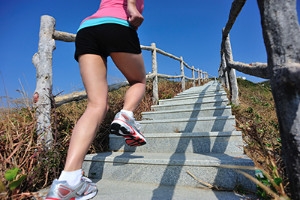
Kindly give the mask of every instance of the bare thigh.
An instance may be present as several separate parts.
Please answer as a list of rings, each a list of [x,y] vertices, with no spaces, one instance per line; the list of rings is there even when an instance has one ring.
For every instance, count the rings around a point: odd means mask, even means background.
[[[79,57],[79,59],[80,71],[83,83],[87,93],[88,98],[88,102],[96,105],[99,104],[106,104],[107,100],[107,94],[108,90],[107,81],[107,66],[106,59],[105,59],[98,55],[89,54],[85,54]]]
[[[141,54],[135,54],[119,52],[114,52],[110,54],[110,55],[113,61],[117,67],[122,73],[126,78],[131,85],[135,83],[145,83],[146,81],[146,76],[143,58]]]

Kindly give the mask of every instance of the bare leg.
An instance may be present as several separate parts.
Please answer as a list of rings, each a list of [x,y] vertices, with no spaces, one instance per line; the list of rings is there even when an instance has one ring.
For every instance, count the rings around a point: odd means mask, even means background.
[[[76,170],[81,169],[84,158],[95,136],[95,134],[100,124],[103,120],[108,109],[107,98],[108,89],[106,76],[107,72],[107,65],[106,60],[99,56],[90,54],[86,54],[79,57],[79,63],[81,76],[88,96],[88,102],[87,107],[84,113],[79,120],[75,126],[72,134],[66,162],[64,170],[67,171],[72,171]]]
[[[134,54],[118,52],[115,52],[110,55],[114,62],[118,68],[126,78],[128,81],[130,85],[130,87],[126,92],[124,99],[124,104],[123,108],[124,110],[133,111],[137,108],[145,93],[146,77],[144,63],[143,59],[142,54]]]

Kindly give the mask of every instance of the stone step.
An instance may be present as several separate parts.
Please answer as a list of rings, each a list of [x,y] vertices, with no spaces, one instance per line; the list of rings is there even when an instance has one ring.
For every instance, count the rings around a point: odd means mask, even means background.
[[[146,184],[159,185],[159,187],[176,188],[183,187],[196,188],[203,187],[201,181],[223,189],[232,190],[238,186],[249,191],[255,191],[257,186],[235,170],[235,168],[242,169],[252,176],[255,176],[254,170],[249,170],[249,167],[253,167],[253,163],[243,152],[243,146],[242,133],[236,130],[235,118],[231,112],[231,107],[227,106],[228,99],[226,94],[220,85],[215,83],[211,82],[203,86],[190,88],[171,99],[164,100],[160,100],[158,105],[153,105],[151,108],[152,112],[142,112],[141,131],[147,139],[147,145],[139,147],[131,147],[125,145],[124,138],[110,134],[109,152],[87,155],[83,164],[83,169],[89,177],[99,182],[104,181],[119,183],[127,182],[141,186]],[[193,197],[185,196],[183,199],[193,199]],[[160,199],[173,199],[164,196]],[[218,199],[227,199],[224,195]],[[148,199],[144,195],[140,199]],[[202,198],[201,195],[194,199]],[[212,196],[206,199],[214,199]],[[140,192],[136,187],[134,190]]]
[[[189,98],[187,97],[195,98],[208,96],[217,95],[223,95],[227,96],[227,93],[223,91],[217,91],[219,92],[211,91],[213,92],[201,93],[181,93],[173,97],[173,99],[182,98]]]
[[[89,154],[85,157],[82,168],[86,175],[98,184],[99,193],[94,199],[108,200],[121,199],[139,200],[143,199],[156,200],[187,199],[191,200],[206,199],[212,200],[217,199],[227,200],[242,199],[250,199],[250,197],[240,196],[232,192],[223,192],[204,189],[204,183],[212,185],[217,188],[232,191],[238,187],[246,191],[256,191],[256,185],[236,170],[238,169],[255,177],[254,165],[252,160],[243,153],[243,146],[242,133],[236,130],[235,118],[231,112],[231,108],[228,104],[228,99],[221,85],[212,81],[204,85],[191,88],[179,94],[172,99],[160,100],[158,105],[151,106],[152,112],[142,112],[141,131],[147,139],[147,144],[140,147],[131,147],[125,144],[123,137],[113,135],[109,135],[109,145],[110,151],[96,154]]]
[[[192,109],[203,108],[212,107],[223,106],[227,106],[228,102],[228,99],[222,99],[220,100],[209,101],[203,100],[202,102],[188,103],[182,104],[175,102],[174,101],[172,105],[152,105],[151,108],[152,111],[167,110],[185,109]]]
[[[219,153],[224,153],[228,154],[233,153],[243,153],[243,146],[242,133],[239,131],[235,131],[231,132],[211,132],[189,133],[145,133],[144,135],[147,141],[147,144],[139,147],[131,147],[125,144],[123,137],[117,136],[111,134],[109,140],[109,145],[110,151],[133,152],[159,153],[163,152],[168,153]]]
[[[216,107],[198,108],[181,109],[167,110],[166,110],[147,112],[143,112],[142,115],[142,120],[152,120],[157,119],[155,120],[164,119],[185,118],[196,118],[200,117],[221,116],[228,116],[232,115],[231,108],[230,106],[220,106]]]
[[[92,200],[154,200],[182,200],[186,199],[191,200],[199,200],[199,197],[204,200],[225,200],[258,199],[251,195],[244,195],[231,191],[221,191],[209,189],[205,186],[196,188],[192,187],[182,186],[166,186],[158,184],[144,183],[138,183],[134,181],[114,181],[102,179],[100,180],[96,179],[92,181],[97,183],[98,193]]]
[[[202,185],[190,175],[186,172],[188,172],[198,179],[222,189],[233,190],[237,185],[247,190],[255,191],[255,185],[250,182],[247,178],[237,172],[232,166],[242,169],[245,166],[253,166],[253,162],[246,156],[241,154],[214,154],[176,153],[147,153],[125,152],[104,152],[106,153],[90,154],[86,156],[83,165],[83,170],[88,177],[94,179],[102,179],[114,181],[124,181],[140,183],[148,183],[171,186],[183,186],[198,187]],[[245,172],[254,176],[254,170],[245,170]]]
[[[184,91],[180,93],[179,93],[173,97],[178,97],[183,96],[181,97],[188,96],[201,96],[205,95],[220,94],[224,94],[222,93],[228,94],[223,90],[216,90],[204,91],[200,91],[192,90],[190,89],[194,89],[192,88],[189,89]]]
[[[177,133],[200,132],[217,132],[222,131],[226,132],[231,131],[235,131],[235,127],[236,125],[234,116],[218,116],[216,117],[211,117],[189,118],[170,119],[158,120],[147,120],[139,121],[140,125],[141,125],[141,129],[140,129],[142,133],[151,133],[155,132],[166,133]]]
[[[208,95],[204,95],[196,97],[192,96],[190,97],[178,98],[180,97],[169,99],[159,100],[159,105],[167,105],[180,104],[197,103],[201,103],[205,101],[215,101],[226,100],[228,101],[226,94],[220,94]]]
[[[187,186],[169,186],[157,184],[149,183],[143,183],[132,181],[121,181],[102,179],[92,179],[92,182],[96,183],[98,189],[98,193],[92,200],[121,200],[119,199],[128,200],[182,200],[186,199],[191,200],[199,200],[199,197],[204,200],[243,200],[258,199],[255,193],[239,194],[237,190],[233,191],[223,191],[215,189],[211,189],[205,185],[196,188]],[[36,199],[45,199],[50,187],[39,190],[36,196],[39,197]]]
[[[225,90],[223,88],[216,85],[210,85],[203,87],[204,86],[200,86],[192,87],[180,93],[178,93],[178,95],[185,94],[205,94],[219,92],[224,92]]]

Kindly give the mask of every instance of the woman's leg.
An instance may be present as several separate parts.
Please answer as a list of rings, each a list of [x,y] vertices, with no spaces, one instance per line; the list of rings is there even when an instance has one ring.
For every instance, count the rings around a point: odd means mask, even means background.
[[[146,78],[144,64],[142,54],[118,53],[111,53],[111,57],[116,65],[126,78],[129,82],[130,86],[125,95],[123,109],[118,113],[116,115],[113,122],[111,123],[110,132],[117,135],[123,136],[127,145],[132,146],[140,146],[146,144],[146,140],[140,131],[139,125],[135,121],[134,117],[133,112],[138,106],[143,97],[145,92]]]
[[[146,83],[146,76],[143,58],[141,54],[135,54],[118,52],[114,52],[110,54],[110,55],[113,61],[118,68],[126,78],[128,81],[130,85],[130,87],[126,92],[124,99],[124,104],[123,108],[124,110],[133,111],[137,108],[140,102],[144,96]]]
[[[76,170],[81,169],[84,158],[95,136],[97,130],[100,124],[103,120],[108,109],[107,98],[108,89],[106,76],[107,72],[107,65],[106,60],[100,56],[91,54],[86,54],[79,57],[79,61],[80,71],[83,83],[87,93],[88,99],[87,107],[84,113],[78,121],[75,126],[72,133],[71,139],[64,171],[72,171]]]

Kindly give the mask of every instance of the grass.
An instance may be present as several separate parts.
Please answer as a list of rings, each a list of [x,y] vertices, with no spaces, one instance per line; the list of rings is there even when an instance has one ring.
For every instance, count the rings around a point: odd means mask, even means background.
[[[63,168],[71,132],[74,125],[84,111],[86,105],[86,101],[68,103],[52,110],[52,126],[53,134],[55,139],[52,150],[45,149],[36,143],[37,138],[35,134],[35,128],[36,126],[34,109],[30,106],[5,109],[1,109],[0,116],[0,158],[2,162],[0,164],[0,198],[15,199],[25,199],[34,196],[38,196],[35,192],[46,186],[50,185],[54,177],[58,177],[60,172]],[[268,82],[256,84],[243,80],[238,80],[240,94],[239,97],[241,102],[239,106],[232,105],[232,109],[237,121],[237,129],[243,131],[243,138],[246,143],[245,152],[254,162],[256,167],[261,169],[264,175],[257,179],[271,190],[280,196],[285,196],[288,192],[288,182],[284,173],[284,166],[280,157],[281,151],[281,146],[278,128],[278,123],[275,111],[273,99],[271,92],[270,86]],[[127,87],[124,87],[109,93],[109,104],[110,108],[106,116],[88,153],[102,152],[108,150],[108,131],[109,125],[116,113],[122,108],[123,102],[123,97]],[[181,91],[181,83],[161,80],[159,82],[159,98],[163,99],[172,97]],[[135,119],[140,120],[142,111],[151,111],[152,99],[152,85],[149,81],[146,88],[146,94],[135,113]],[[264,190],[259,187],[258,195],[264,199],[271,199],[271,196]],[[189,83],[187,88],[192,87]],[[13,185],[17,187],[9,187]]]
[[[240,105],[236,106],[232,104],[232,111],[236,118],[237,126],[237,130],[241,130],[243,133],[243,139],[247,145],[245,146],[244,151],[254,162],[256,167],[262,171],[263,176],[258,178],[258,180],[269,188],[279,196],[286,197],[289,192],[288,183],[285,173],[285,168],[281,156],[281,144],[278,120],[276,114],[275,106],[269,82],[258,83],[256,84],[246,80],[238,79]],[[271,199],[271,196],[264,190],[259,187],[258,190],[258,195],[266,199]]]

